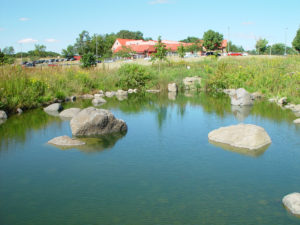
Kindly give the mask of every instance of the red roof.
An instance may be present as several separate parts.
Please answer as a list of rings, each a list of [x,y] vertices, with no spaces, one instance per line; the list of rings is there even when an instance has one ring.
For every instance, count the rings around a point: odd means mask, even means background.
[[[117,39],[116,39],[120,44],[125,46],[126,44],[126,42],[131,41],[136,41],[138,40],[130,39],[123,39],[119,38]]]

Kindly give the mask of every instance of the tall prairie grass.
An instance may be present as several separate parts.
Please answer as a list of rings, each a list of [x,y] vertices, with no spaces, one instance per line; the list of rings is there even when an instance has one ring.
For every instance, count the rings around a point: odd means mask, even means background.
[[[212,58],[207,58],[196,61],[189,62],[185,61],[171,61],[164,64],[159,72],[156,64],[150,66],[140,65],[131,67],[139,71],[144,71],[148,74],[141,75],[145,78],[144,88],[157,88],[162,90],[166,90],[168,82],[175,82],[182,88],[182,78],[189,76],[198,76],[203,77],[201,87],[211,92],[226,88],[237,88],[242,87],[251,92],[259,91],[268,97],[279,96],[277,97],[286,96],[291,102],[300,103],[300,56],[294,56],[292,57],[241,57],[216,59]],[[99,90],[116,90],[120,88],[126,89],[132,87],[134,74],[128,70],[128,80],[126,80],[126,74],[124,74],[124,65],[119,69],[109,69],[105,65],[90,69],[56,67],[50,68],[22,68],[18,66],[6,66],[0,67],[0,109],[12,112],[19,108],[34,108],[56,98],[63,99],[68,96],[89,93]],[[126,84],[131,85],[126,88]]]

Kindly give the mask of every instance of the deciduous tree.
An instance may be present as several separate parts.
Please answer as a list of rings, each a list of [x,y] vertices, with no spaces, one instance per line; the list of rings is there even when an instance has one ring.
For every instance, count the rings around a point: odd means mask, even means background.
[[[208,30],[208,31],[204,33],[203,38],[203,46],[208,50],[216,50],[220,48],[223,40],[223,35],[219,33],[212,30]]]

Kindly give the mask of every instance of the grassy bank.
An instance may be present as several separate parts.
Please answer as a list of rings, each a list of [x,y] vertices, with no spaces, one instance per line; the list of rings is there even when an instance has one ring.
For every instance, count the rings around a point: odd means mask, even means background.
[[[142,89],[157,88],[165,90],[169,82],[175,82],[182,88],[182,79],[187,76],[201,76],[203,79],[202,87],[209,91],[215,91],[221,88],[236,88],[243,87],[251,92],[260,91],[268,97],[279,96],[287,96],[291,102],[300,103],[300,56],[292,57],[255,57],[214,59],[210,58],[203,59],[195,62],[172,62],[164,63],[159,74],[157,65],[145,66],[139,65],[123,66],[119,69],[107,69],[107,66],[100,66],[88,70],[84,70],[77,67],[73,68],[56,67],[52,68],[26,68],[6,66],[0,68],[0,109],[10,112],[14,112],[18,107],[23,108],[32,108],[37,107],[55,98],[59,99],[63,99],[68,96],[87,93],[91,93],[97,90],[109,90],[126,89],[136,87]],[[190,69],[185,68],[190,65]]]

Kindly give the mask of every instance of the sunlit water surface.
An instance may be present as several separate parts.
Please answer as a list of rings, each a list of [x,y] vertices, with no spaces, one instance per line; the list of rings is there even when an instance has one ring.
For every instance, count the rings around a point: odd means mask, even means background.
[[[145,96],[132,96],[121,102],[113,98],[101,108],[109,108],[116,116],[126,121],[129,129],[125,136],[118,135],[89,140],[84,148],[65,150],[46,144],[48,140],[61,135],[71,135],[69,121],[48,115],[41,110],[34,110],[19,116],[14,116],[0,126],[0,225],[27,225],[38,224],[49,225],[116,224],[121,225],[166,224],[245,225],[259,224],[270,225],[279,225],[300,224],[300,219],[289,214],[280,202],[284,195],[295,191],[300,192],[300,127],[291,122],[296,118],[291,111],[282,109],[269,103],[257,102],[253,108],[240,112],[231,107],[228,98],[208,96],[203,94],[192,96],[169,96],[149,94]],[[272,143],[266,151],[255,154],[242,153],[225,150],[209,143],[207,136],[211,130],[221,127],[241,122],[255,124],[263,127],[271,137]],[[83,108],[90,105],[90,100],[74,103],[68,103],[65,108],[77,106]]]

